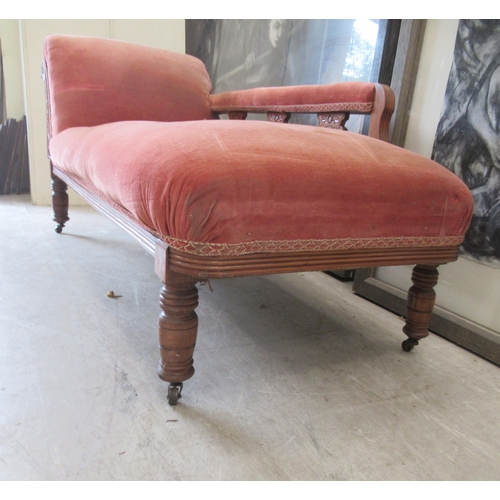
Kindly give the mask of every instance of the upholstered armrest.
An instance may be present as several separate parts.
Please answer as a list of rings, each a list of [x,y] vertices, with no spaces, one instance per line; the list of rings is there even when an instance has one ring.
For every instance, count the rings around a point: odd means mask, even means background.
[[[375,83],[359,82],[345,82],[333,84],[273,87],[250,89],[210,95],[211,109],[218,114],[238,112],[265,113],[269,112],[288,113],[317,113],[340,112],[371,115],[369,135],[384,140],[388,140],[388,134],[390,118],[394,109],[394,95],[392,90],[387,86]]]

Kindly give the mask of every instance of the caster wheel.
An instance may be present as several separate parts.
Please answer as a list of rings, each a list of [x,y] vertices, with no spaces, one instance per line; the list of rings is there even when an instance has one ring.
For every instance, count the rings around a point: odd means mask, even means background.
[[[409,352],[412,351],[415,346],[419,345],[419,342],[416,340],[409,338],[402,342],[402,348],[405,352]]]
[[[62,232],[64,226],[61,224],[60,224],[55,228],[55,232],[59,234]]]
[[[168,395],[167,399],[170,406],[171,405],[172,406],[177,404],[179,399],[181,398],[181,394],[183,386],[183,384],[181,383],[171,383],[169,386],[168,391]]]

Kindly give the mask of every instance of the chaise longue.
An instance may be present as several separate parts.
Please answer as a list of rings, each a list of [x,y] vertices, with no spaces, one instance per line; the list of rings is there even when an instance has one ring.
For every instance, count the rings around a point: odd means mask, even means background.
[[[459,178],[435,162],[388,143],[389,122],[394,108],[394,94],[388,86],[361,82],[250,89],[213,95],[211,81],[202,62],[191,56],[110,39],[54,35],[45,39],[43,73],[47,93],[48,151],[51,167],[54,220],[60,234],[68,220],[68,186],[133,236],[154,258],[155,271],[163,283],[160,294],[159,341],[160,348],[159,377],[168,383],[168,403],[177,405],[184,382],[194,375],[193,358],[197,333],[197,283],[213,279],[298,272],[414,264],[402,347],[409,352],[427,335],[438,276],[437,266],[455,261],[472,215],[473,203],[469,190]],[[345,124],[351,113],[370,116],[368,136],[347,131]],[[317,113],[318,126],[287,123],[292,113]],[[267,120],[245,120],[248,113],[262,114]]]

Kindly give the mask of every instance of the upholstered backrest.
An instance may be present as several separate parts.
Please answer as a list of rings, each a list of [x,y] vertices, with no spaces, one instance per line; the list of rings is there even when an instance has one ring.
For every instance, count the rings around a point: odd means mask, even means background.
[[[49,120],[49,137],[53,136],[70,127],[93,126],[111,122],[137,120],[166,121],[200,120],[214,118],[208,97],[212,89],[211,81],[203,63],[192,56],[110,39],[75,36],[54,35],[47,38],[44,49],[44,58]]]

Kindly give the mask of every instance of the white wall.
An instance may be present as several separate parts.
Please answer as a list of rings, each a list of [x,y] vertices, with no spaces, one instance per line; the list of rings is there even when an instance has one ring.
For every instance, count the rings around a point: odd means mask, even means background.
[[[448,77],[451,66],[458,24],[458,20],[427,20],[427,24],[417,78],[414,99],[411,110],[405,147],[427,157],[431,156],[435,134],[441,113]],[[439,306],[500,334],[500,310],[498,306],[500,287],[500,270],[459,257],[457,262],[448,264],[439,268],[440,278],[436,288],[437,298],[436,302]],[[411,267],[395,267],[393,268],[378,268],[377,278],[402,290],[407,290],[411,285]]]
[[[24,102],[23,82],[19,30],[19,24],[17,19],[0,19],[0,37],[2,48],[3,67],[4,73],[7,118],[11,118],[19,120],[25,115]]]
[[[30,161],[31,194],[33,203],[37,205],[51,205],[51,186],[49,163],[47,159],[46,124],[45,93],[41,73],[44,39],[51,34],[66,34],[85,35],[119,39],[158,47],[179,52],[185,52],[185,24],[183,19],[169,20],[21,20],[20,25],[22,60],[23,67]],[[84,203],[77,195],[71,192],[69,201],[73,204]]]

